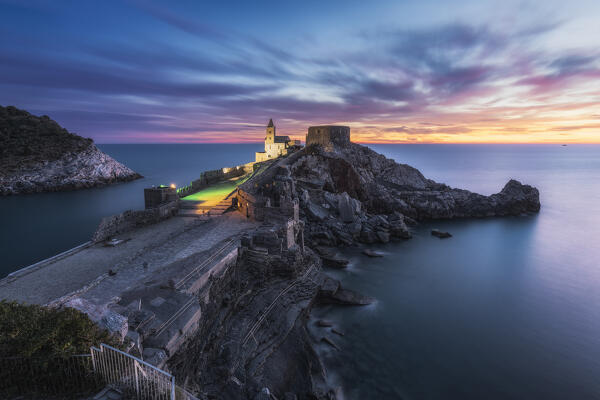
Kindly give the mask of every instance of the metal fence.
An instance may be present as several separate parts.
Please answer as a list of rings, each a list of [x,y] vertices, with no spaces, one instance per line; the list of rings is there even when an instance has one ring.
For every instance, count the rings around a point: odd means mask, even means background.
[[[94,370],[101,377],[104,382],[115,387],[128,396],[138,399],[144,400],[148,399],[157,400],[175,400],[175,380],[172,375],[138,358],[105,344],[101,344],[98,349],[97,347],[91,347],[91,352]]]
[[[8,399],[20,396],[52,396],[58,398],[80,397],[79,395],[93,393],[102,387],[102,383],[94,373],[92,366],[92,358],[89,354],[58,358],[46,358],[14,357],[0,358],[0,398]]]

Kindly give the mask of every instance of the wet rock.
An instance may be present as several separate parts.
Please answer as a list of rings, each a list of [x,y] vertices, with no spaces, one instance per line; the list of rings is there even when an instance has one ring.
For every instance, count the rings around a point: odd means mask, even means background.
[[[365,226],[363,226],[363,228],[360,234],[360,241],[364,243],[370,244],[375,243],[379,240],[375,232],[369,228]]]
[[[321,341],[329,345],[337,350],[340,350],[340,348],[338,347],[334,341],[329,338],[325,336],[321,338]]]
[[[331,321],[327,320],[317,320],[315,324],[320,327],[332,327],[333,325],[333,323]]]
[[[442,239],[445,238],[449,238],[453,236],[448,232],[441,231],[437,229],[433,229],[432,231],[431,229],[431,235]]]
[[[343,258],[336,256],[336,253],[334,249],[329,247],[317,246],[315,249],[323,261],[323,265],[333,268],[345,268],[349,262],[349,261]]]
[[[319,292],[319,298],[329,298],[335,295],[340,287],[340,282],[330,277],[326,276],[323,281],[320,287]]]
[[[361,252],[364,254],[368,256],[369,257],[375,258],[377,257],[381,257],[385,256],[381,253],[370,249],[365,249]]]
[[[342,288],[338,281],[337,281],[325,290],[321,289],[319,293],[319,301],[324,304],[354,305],[365,305],[372,304],[375,300],[372,298],[351,290]]]
[[[390,239],[390,235],[388,232],[380,230],[379,229],[376,233],[377,236],[380,242],[384,243],[388,243]]]

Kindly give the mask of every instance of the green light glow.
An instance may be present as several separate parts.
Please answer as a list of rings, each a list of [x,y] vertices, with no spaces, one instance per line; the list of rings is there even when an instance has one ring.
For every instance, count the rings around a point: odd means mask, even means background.
[[[184,201],[202,201],[202,206],[215,206],[238,186],[246,181],[252,174],[246,174],[246,175],[226,181],[217,183],[183,198]]]

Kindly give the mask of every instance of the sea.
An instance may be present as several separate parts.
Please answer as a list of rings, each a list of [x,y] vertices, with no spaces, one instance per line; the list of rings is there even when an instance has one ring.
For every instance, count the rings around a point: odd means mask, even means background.
[[[318,347],[332,384],[342,386],[345,400],[372,399],[600,399],[600,145],[576,145],[388,144],[369,147],[397,161],[417,167],[427,178],[487,195],[500,191],[510,178],[538,187],[542,206],[540,214],[530,216],[426,222],[413,229],[413,239],[371,246],[385,255],[374,260],[361,254],[361,248],[342,249],[341,254],[351,261],[347,270],[327,270],[345,286],[377,299],[374,304],[363,307],[321,307],[314,310],[312,319],[330,319],[343,336],[310,324],[312,335],[330,337],[342,350],[321,343]],[[0,198],[0,276],[88,241],[103,216],[143,207],[143,187],[162,184],[186,185],[202,171],[249,162],[263,145],[258,144],[99,145],[103,151],[145,176],[143,180],[80,191],[17,196]],[[453,238],[440,239],[430,235],[432,227],[448,231]]]

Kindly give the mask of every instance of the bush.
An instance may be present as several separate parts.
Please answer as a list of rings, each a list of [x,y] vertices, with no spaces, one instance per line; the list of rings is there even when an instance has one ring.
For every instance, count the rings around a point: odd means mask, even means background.
[[[71,308],[56,309],[37,305],[27,305],[1,300],[0,305],[0,357],[27,357],[47,359],[89,353],[90,346],[104,343],[115,346],[119,346],[118,341],[106,331],[99,328],[86,314]]]

